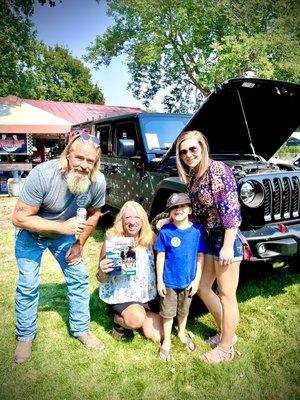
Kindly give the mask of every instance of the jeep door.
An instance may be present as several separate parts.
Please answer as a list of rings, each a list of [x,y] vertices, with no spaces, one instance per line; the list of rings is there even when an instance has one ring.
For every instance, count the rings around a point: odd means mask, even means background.
[[[112,149],[111,155],[108,155],[107,159],[103,159],[103,164],[105,164],[105,173],[108,185],[107,192],[106,203],[110,206],[119,209],[126,201],[131,200],[139,201],[140,181],[140,174],[139,170],[141,150],[138,134],[138,128],[135,121],[116,121],[112,129],[111,143]]]
[[[97,124],[95,128],[95,135],[99,138],[100,142],[101,152],[101,156],[100,171],[104,174],[106,181],[106,204],[113,206],[114,200],[112,195],[111,188],[112,183],[110,177],[110,170],[111,160],[110,162],[112,151],[112,127],[111,123],[106,123],[102,125]]]

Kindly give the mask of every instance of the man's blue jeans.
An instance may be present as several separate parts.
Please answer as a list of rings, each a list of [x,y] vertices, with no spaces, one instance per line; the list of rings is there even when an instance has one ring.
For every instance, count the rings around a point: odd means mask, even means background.
[[[15,252],[19,270],[19,277],[17,282],[15,303],[16,315],[16,336],[19,341],[25,341],[32,340],[35,336],[37,328],[37,314],[39,294],[39,286],[40,280],[39,273],[42,254],[47,247],[58,262],[66,279],[69,302],[69,321],[71,334],[77,337],[89,332],[90,315],[89,308],[89,299],[88,276],[82,261],[76,265],[70,266],[66,263],[65,258],[66,253],[70,247],[76,240],[75,236],[71,236],[63,235],[56,239],[41,238],[37,235],[22,229],[17,235],[16,239]]]

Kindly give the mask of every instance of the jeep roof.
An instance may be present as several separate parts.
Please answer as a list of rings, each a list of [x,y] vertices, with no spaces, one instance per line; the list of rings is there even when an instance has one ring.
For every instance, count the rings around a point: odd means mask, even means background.
[[[192,116],[191,114],[159,113],[142,112],[144,113],[135,113],[108,117],[94,122],[97,131],[99,126],[103,126],[107,125],[116,126],[126,123],[130,123],[136,121],[137,128],[139,132],[140,139],[143,144],[143,151],[146,155],[148,160],[154,159],[156,157],[161,157],[172,145],[177,136],[184,126],[185,126]]]

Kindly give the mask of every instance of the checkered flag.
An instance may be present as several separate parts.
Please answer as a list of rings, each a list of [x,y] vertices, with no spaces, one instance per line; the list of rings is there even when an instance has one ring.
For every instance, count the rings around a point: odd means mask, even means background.
[[[27,134],[27,150],[28,154],[32,154],[33,152],[33,139],[32,134]]]

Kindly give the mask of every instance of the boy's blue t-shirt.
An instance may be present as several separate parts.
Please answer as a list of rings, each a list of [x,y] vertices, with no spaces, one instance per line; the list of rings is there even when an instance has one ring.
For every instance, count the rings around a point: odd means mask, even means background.
[[[207,248],[204,233],[204,229],[199,224],[194,223],[188,228],[182,230],[178,228],[172,223],[171,223],[164,226],[159,233],[155,246],[154,245],[156,251],[165,253],[165,263],[164,267],[163,280],[166,287],[177,289],[182,289],[187,287],[192,282],[196,275],[196,265],[198,253],[207,253]]]

